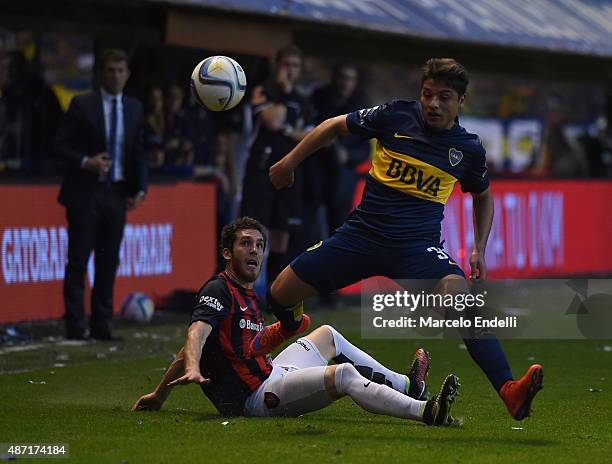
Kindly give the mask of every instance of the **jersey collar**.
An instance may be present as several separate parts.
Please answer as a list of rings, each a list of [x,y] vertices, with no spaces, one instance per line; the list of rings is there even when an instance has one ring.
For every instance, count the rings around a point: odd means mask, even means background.
[[[225,271],[224,270],[221,274],[228,280],[236,287],[250,296],[254,296],[255,294],[254,290],[253,289],[249,289],[245,287],[234,279]]]

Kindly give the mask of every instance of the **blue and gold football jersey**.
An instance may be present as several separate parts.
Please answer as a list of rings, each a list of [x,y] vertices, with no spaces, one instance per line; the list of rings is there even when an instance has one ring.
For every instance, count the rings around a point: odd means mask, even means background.
[[[444,206],[458,180],[464,192],[480,193],[488,188],[489,183],[484,149],[477,135],[469,133],[457,121],[454,127],[448,130],[431,130],[423,119],[419,101],[396,100],[382,105],[348,114],[347,124],[350,131],[365,138],[376,138],[376,146],[371,170],[367,176],[365,189],[360,203],[349,219],[347,224],[372,233],[374,237],[391,244],[417,239],[439,239]]]

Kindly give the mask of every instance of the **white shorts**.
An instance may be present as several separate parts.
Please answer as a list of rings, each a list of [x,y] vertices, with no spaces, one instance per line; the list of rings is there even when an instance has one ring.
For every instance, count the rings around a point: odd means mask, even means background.
[[[286,416],[295,417],[310,411],[318,410],[334,402],[325,389],[324,375],[328,362],[320,353],[317,347],[307,338],[300,338],[285,349],[272,361],[273,368],[271,374],[246,401],[244,411],[246,416],[266,417],[271,416]]]

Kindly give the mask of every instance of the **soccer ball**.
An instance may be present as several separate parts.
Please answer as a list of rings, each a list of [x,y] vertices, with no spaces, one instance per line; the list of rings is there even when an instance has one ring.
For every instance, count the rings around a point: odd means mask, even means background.
[[[129,294],[124,301],[121,307],[121,315],[123,319],[134,322],[142,323],[149,322],[153,316],[154,312],[154,304],[152,300],[143,293],[137,293],[139,292]]]
[[[240,102],[244,95],[246,88],[246,76],[241,66],[234,59],[224,56],[213,56],[205,59],[196,65],[191,76],[191,88],[194,95],[200,104],[213,111],[222,111],[230,109],[234,107]]]

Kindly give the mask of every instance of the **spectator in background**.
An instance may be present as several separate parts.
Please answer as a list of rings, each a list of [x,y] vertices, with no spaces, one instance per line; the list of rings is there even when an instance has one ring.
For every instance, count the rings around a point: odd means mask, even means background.
[[[303,163],[304,180],[303,187],[303,222],[298,239],[291,245],[296,254],[326,238],[345,222],[352,208],[355,191],[360,176],[356,171],[356,167],[370,157],[370,142],[354,135],[340,137],[331,145],[321,150]],[[315,91],[311,99],[315,114],[315,123],[319,124],[325,120],[343,114],[348,114],[365,106],[358,89],[359,71],[358,67],[349,63],[338,63],[332,70],[331,82]],[[320,303],[333,308],[337,302],[336,293],[320,295]],[[325,214],[320,214],[322,206]]]
[[[136,207],[145,197],[147,169],[143,151],[143,113],[139,100],[122,95],[129,76],[127,55],[122,50],[106,50],[101,57],[102,75],[102,86],[100,90],[75,97],[56,136],[56,152],[65,164],[65,174],[58,201],[66,207],[68,226],[68,258],[64,281],[64,291],[66,335],[69,339],[86,339],[84,319],[84,281],[90,251],[95,251],[95,279],[91,299],[90,336],[95,339],[113,340],[110,324],[113,313],[113,290],[127,210]]]
[[[219,114],[206,110],[198,102],[190,91],[189,103],[185,110],[185,123],[186,135],[194,151],[194,160],[193,173],[196,180],[211,182],[216,185],[217,217],[217,237],[221,232],[223,226],[230,223],[234,217],[233,199],[236,192],[236,184],[233,180],[233,167],[234,155],[231,140],[232,127],[227,120],[227,115],[237,111],[232,110]]]
[[[4,63],[4,59],[0,57],[0,174],[2,174],[6,171],[4,148],[4,141],[7,135],[6,106],[6,98],[3,91],[7,78],[7,71]]]
[[[207,175],[217,183],[217,237],[221,232],[223,227],[231,222],[234,216],[233,199],[236,193],[236,186],[232,176],[234,169],[234,151],[233,140],[230,133],[221,129],[217,136],[215,145],[216,149],[214,156]],[[201,171],[198,171],[199,177],[201,177]]]
[[[314,157],[309,158],[307,162],[314,159],[313,168],[306,175],[310,180],[305,181],[305,185],[312,186],[318,177],[321,188],[319,193],[311,192],[309,196],[320,198],[321,203],[325,206],[328,230],[329,234],[344,223],[353,207],[353,200],[359,176],[355,168],[370,157],[370,142],[353,135],[341,137],[332,145],[324,149]],[[357,66],[349,63],[339,63],[333,68],[331,83],[315,91],[311,99],[316,115],[316,125],[329,118],[355,111],[365,106],[363,99],[358,89],[359,79],[359,70]],[[315,242],[325,237],[312,237]]]
[[[254,88],[251,102],[253,106],[254,126],[253,140],[244,178],[241,211],[240,215],[253,217],[263,223],[269,230],[269,254],[267,264],[267,278],[270,283],[276,276],[292,259],[289,249],[290,233],[302,224],[301,213],[302,189],[301,170],[297,170],[293,187],[277,191],[268,179],[269,168],[289,152],[305,135],[311,127],[311,111],[309,101],[298,93],[295,86],[301,72],[303,62],[302,51],[293,45],[279,50],[276,57],[274,75],[261,86]]]
[[[193,147],[194,157],[194,165],[199,166],[209,166],[214,164],[214,159],[217,148],[215,139],[216,131],[215,123],[216,115],[199,104],[191,91],[189,93],[188,104],[184,110],[185,116],[184,126],[185,134]]]
[[[581,135],[578,140],[582,144],[589,167],[589,176],[595,178],[603,178],[609,176],[609,169],[612,159],[612,138],[608,130],[608,123],[606,118],[602,116],[597,121],[597,134],[591,135],[588,131]]]
[[[144,138],[148,164],[154,174],[167,175],[182,177],[192,177],[194,173],[195,150],[202,147],[202,138],[210,141],[210,136],[204,135],[207,128],[202,126],[201,121],[203,115],[206,119],[205,110],[201,111],[205,114],[189,111],[185,106],[185,94],[182,88],[176,84],[172,84],[163,92],[159,86],[153,86],[147,94]]]
[[[165,127],[164,98],[162,89],[158,86],[153,86],[147,94],[144,134],[144,144],[146,152],[146,157],[149,167],[153,169],[159,169],[165,164],[164,139]]]
[[[3,119],[0,129],[0,160],[8,171],[41,175],[47,175],[52,173],[51,155],[54,135],[63,114],[57,98],[51,89],[40,76],[34,73],[22,51],[11,51],[4,56],[0,67],[1,71]]]
[[[563,118],[560,113],[554,112],[548,116],[543,136],[543,146],[545,153],[546,164],[549,172],[553,177],[562,178],[571,178],[586,177],[588,174],[588,164],[584,153],[580,150],[576,150],[571,146],[563,132]]]
[[[165,97],[166,122],[165,129],[165,155],[166,165],[170,167],[170,173],[177,175],[182,175],[191,176],[193,173],[194,155],[194,147],[189,137],[187,123],[187,116],[185,110],[185,92],[178,84],[172,84],[167,90]]]

